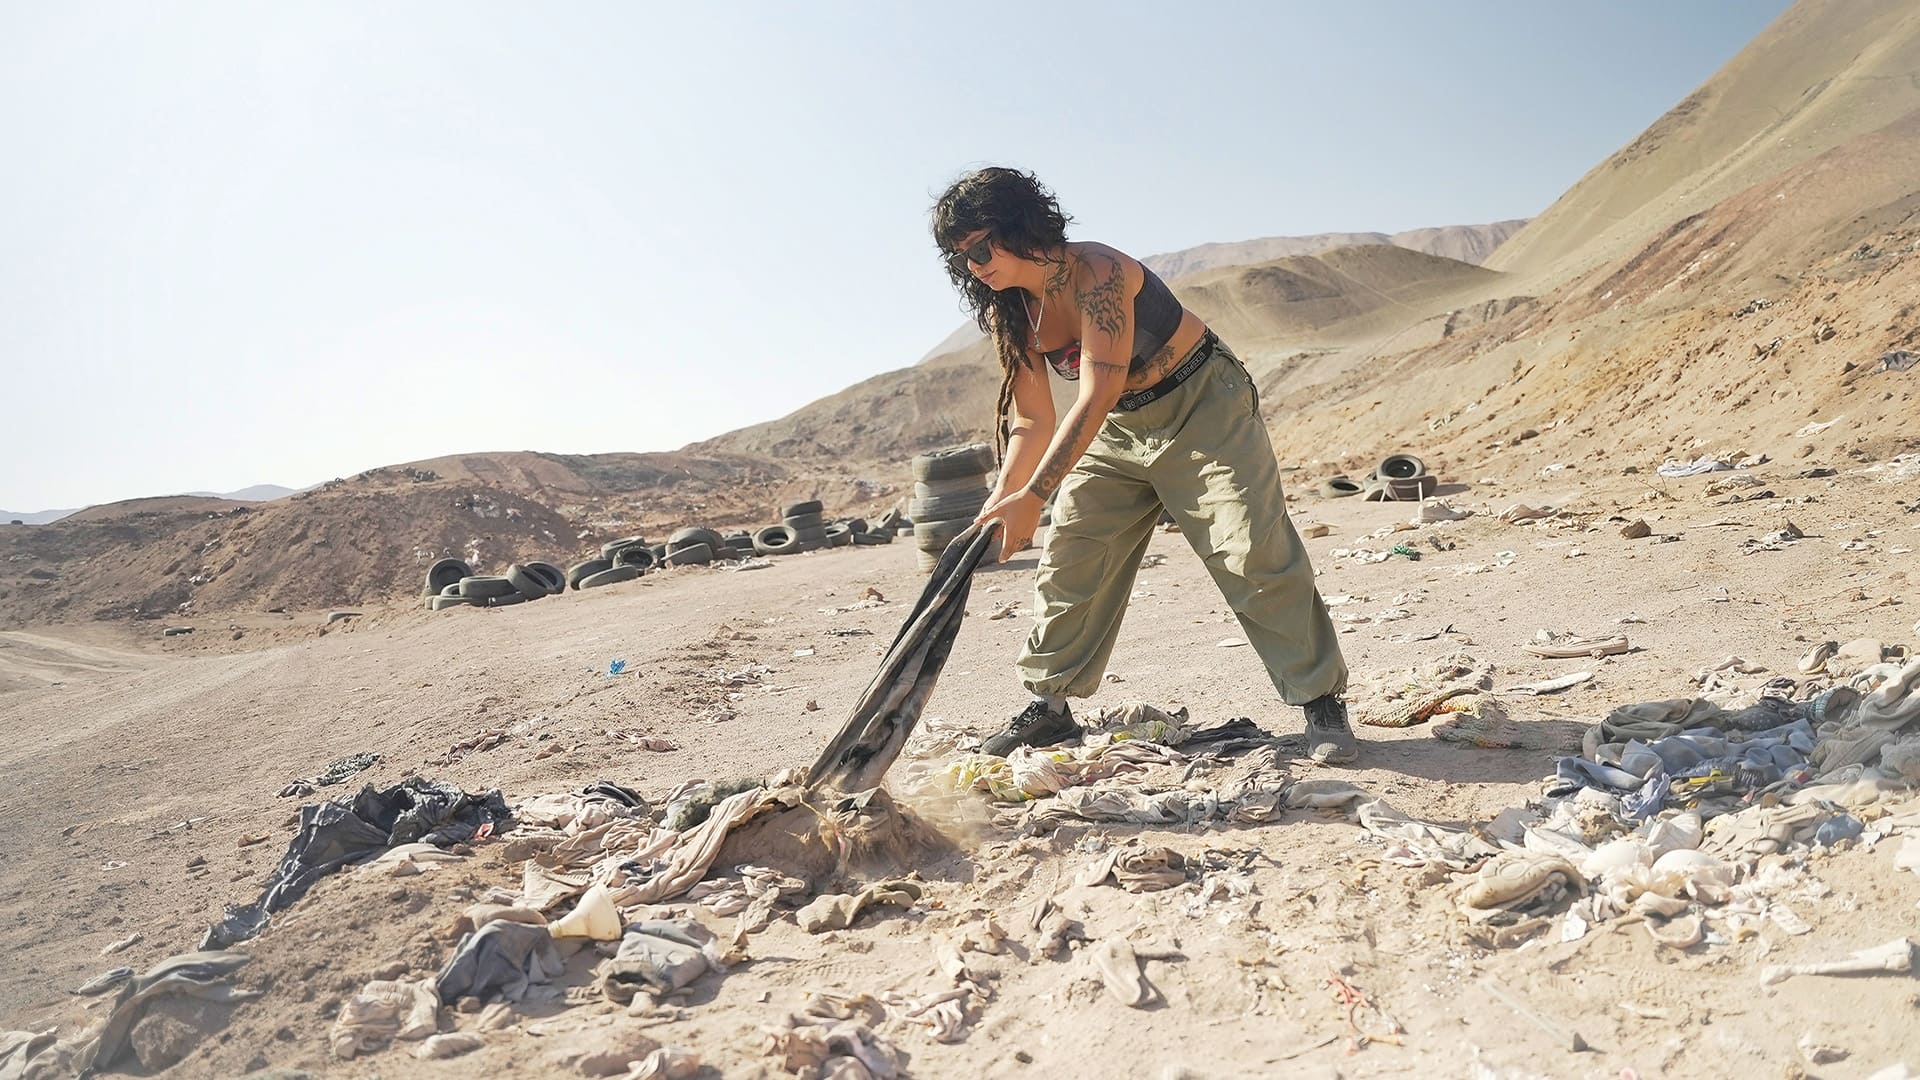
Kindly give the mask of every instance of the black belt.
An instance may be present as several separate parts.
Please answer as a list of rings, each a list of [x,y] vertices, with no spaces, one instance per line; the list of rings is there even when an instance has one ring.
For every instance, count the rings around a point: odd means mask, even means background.
[[[1143,390],[1122,395],[1115,406],[1115,411],[1129,412],[1137,410],[1170,393],[1200,370],[1219,344],[1219,340],[1212,330],[1207,330],[1185,360],[1163,380]]]

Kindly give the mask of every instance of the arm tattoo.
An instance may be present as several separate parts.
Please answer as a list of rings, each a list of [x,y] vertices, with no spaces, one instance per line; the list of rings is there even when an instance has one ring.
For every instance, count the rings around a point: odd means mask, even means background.
[[[1107,272],[1099,281],[1080,290],[1076,298],[1083,314],[1101,332],[1108,335],[1117,335],[1125,324],[1126,315],[1123,309],[1124,275],[1119,260],[1108,260]],[[1093,269],[1090,263],[1087,269]]]
[[[1044,501],[1052,497],[1076,462],[1080,452],[1080,443],[1088,425],[1092,419],[1087,411],[1081,410],[1064,433],[1065,437],[1043,462],[1028,485],[1028,489]]]

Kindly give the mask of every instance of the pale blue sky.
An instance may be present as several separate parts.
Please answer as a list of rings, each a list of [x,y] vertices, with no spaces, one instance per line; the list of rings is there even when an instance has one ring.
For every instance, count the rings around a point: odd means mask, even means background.
[[[0,506],[20,511],[268,481],[295,486],[405,460],[474,450],[655,451],[777,416],[868,376],[913,363],[962,319],[924,227],[930,198],[964,167],[994,161],[1038,170],[1078,221],[1076,234],[1144,255],[1210,241],[1339,230],[1389,230],[1530,216],[1700,83],[1787,6],[1784,0],[1741,2],[967,3],[497,4],[0,2],[0,372],[12,390],[0,412]]]

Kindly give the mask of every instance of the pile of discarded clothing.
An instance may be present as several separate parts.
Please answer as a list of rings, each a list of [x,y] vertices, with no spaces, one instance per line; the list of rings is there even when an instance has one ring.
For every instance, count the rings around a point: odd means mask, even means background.
[[[934,724],[907,745],[909,763],[902,771],[902,784],[915,794],[977,794],[1002,807],[994,823],[1029,834],[1042,834],[1069,823],[1102,822],[1148,825],[1195,824],[1210,821],[1255,823],[1273,820],[1284,810],[1281,801],[1290,779],[1275,738],[1243,717],[1210,727],[1194,728],[1185,709],[1169,713],[1147,703],[1129,702],[1096,715],[1078,746],[1018,748],[1005,757],[977,752],[978,738]]]
[[[1620,705],[1587,732],[1579,754],[1558,758],[1542,804],[1509,812],[1468,831],[1407,819],[1365,792],[1340,786],[1314,796],[1299,784],[1287,793],[1290,804],[1350,807],[1354,820],[1388,847],[1388,859],[1404,866],[1436,865],[1461,876],[1452,892],[1472,937],[1487,945],[1516,945],[1559,923],[1560,940],[1575,940],[1610,920],[1633,918],[1658,944],[1678,949],[1742,940],[1767,924],[1791,936],[1813,929],[1796,910],[1827,893],[1800,856],[1813,850],[1870,846],[1903,835],[1897,864],[1920,874],[1920,812],[1911,801],[1920,779],[1920,660],[1906,659],[1905,650],[1869,642],[1827,649],[1800,665],[1815,678],[1775,677],[1744,691],[1712,672],[1702,672],[1706,696]],[[1822,663],[1834,655],[1864,658],[1860,664]]]

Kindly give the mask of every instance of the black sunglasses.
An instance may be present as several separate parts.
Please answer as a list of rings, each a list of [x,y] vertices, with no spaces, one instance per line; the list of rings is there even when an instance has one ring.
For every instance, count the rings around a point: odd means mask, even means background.
[[[991,234],[989,233],[971,245],[963,249],[948,253],[946,257],[949,264],[956,273],[965,273],[968,269],[968,263],[985,266],[992,259]]]

